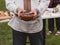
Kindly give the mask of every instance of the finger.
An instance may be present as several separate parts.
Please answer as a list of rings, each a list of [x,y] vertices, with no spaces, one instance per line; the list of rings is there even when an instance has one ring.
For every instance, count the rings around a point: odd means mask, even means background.
[[[34,10],[34,16],[38,15],[37,14],[36,10],[35,12]]]
[[[23,12],[21,11],[18,12],[18,17],[20,17],[21,16]]]
[[[37,14],[35,10],[32,14],[34,15],[32,16],[37,16],[35,15]]]
[[[18,17],[20,17],[20,12],[18,12]]]
[[[23,10],[23,12],[26,12],[26,10]]]
[[[35,13],[32,11],[28,12],[33,15]]]

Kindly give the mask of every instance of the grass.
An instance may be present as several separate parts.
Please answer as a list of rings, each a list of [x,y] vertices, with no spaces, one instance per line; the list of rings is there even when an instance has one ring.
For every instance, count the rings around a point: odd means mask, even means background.
[[[60,36],[56,36],[53,34],[54,35],[47,36],[46,41],[46,45],[60,45]]]
[[[7,22],[6,23],[0,23],[0,45],[12,45],[12,31],[11,28],[7,25]],[[46,36],[46,45],[60,45],[60,36],[56,36],[53,34],[49,36]],[[4,2],[5,0],[0,0],[0,10],[4,10],[5,12],[6,8],[5,8],[5,2]],[[48,31],[48,26],[47,25],[48,25],[48,22],[46,23],[46,29]],[[56,32],[56,24],[54,23],[54,26],[55,28],[54,28]],[[26,44],[29,45],[29,43]],[[47,20],[46,20],[47,21]],[[55,32],[54,33],[55,33]]]
[[[0,45],[12,45],[12,33],[11,28],[6,24],[8,23],[0,23]]]
[[[46,34],[46,42],[45,40],[46,44],[47,45],[60,45],[60,36],[56,36],[55,34],[57,29],[56,27],[56,23],[54,18],[54,33],[48,36]],[[46,33],[48,30],[48,20],[46,20]]]
[[[5,5],[5,0],[0,0],[0,10],[4,10],[5,11],[6,10]]]

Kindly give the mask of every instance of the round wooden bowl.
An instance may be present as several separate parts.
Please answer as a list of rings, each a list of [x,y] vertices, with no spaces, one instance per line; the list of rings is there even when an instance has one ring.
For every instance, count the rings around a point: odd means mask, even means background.
[[[21,15],[21,20],[28,21],[33,20],[33,16],[29,15],[23,15],[22,17]]]

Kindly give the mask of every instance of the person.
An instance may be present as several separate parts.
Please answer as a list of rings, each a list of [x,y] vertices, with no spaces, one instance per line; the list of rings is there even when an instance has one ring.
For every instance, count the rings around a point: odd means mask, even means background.
[[[57,31],[55,35],[59,36],[60,34],[60,18],[56,18],[56,23]],[[59,10],[60,6],[60,0],[57,2],[57,6],[56,7],[59,11],[57,12],[60,12],[60,8]]]
[[[48,30],[47,35],[49,35],[54,32],[54,19],[52,18],[50,19],[48,19],[48,26],[49,32]],[[43,27],[44,31],[43,29],[44,35],[46,35],[45,31],[46,33],[45,29],[46,30],[45,28],[46,24],[46,19],[43,19]],[[48,8],[53,8],[54,6],[53,7],[51,2],[53,2],[53,0],[50,0],[50,2]]]
[[[54,32],[54,18],[50,18],[52,19],[48,19],[48,26],[49,32],[48,30],[47,35],[49,35]],[[50,2],[48,8],[53,8],[57,5],[54,3],[54,0],[50,0]]]
[[[49,30],[47,34],[48,35],[52,34],[54,31],[54,18],[50,18],[52,19],[48,19],[48,26]],[[50,0],[49,8],[55,8],[60,2],[60,0]],[[60,24],[59,26],[60,20],[59,22],[60,18],[55,18],[56,22],[57,31],[55,35],[60,35]]]
[[[31,7],[31,10],[28,11],[26,10],[27,7],[29,7],[29,5],[28,4],[25,5],[26,2],[28,3],[27,1],[28,1],[28,0],[5,0],[6,3],[6,7],[9,11],[13,12],[14,14],[13,18],[9,21],[8,25],[12,28],[12,33],[13,33],[13,45],[26,45],[26,38],[28,35],[30,42],[31,45],[46,45],[44,44],[44,37],[43,37],[43,22],[41,17],[41,15],[43,15],[43,14],[47,8],[48,6],[50,1],[49,0],[29,0],[30,6]],[[21,17],[24,17],[22,15],[24,15],[24,14],[26,11],[29,12],[31,14],[35,15],[35,16],[38,15],[38,17],[33,20],[28,21],[27,20],[26,21],[21,19]],[[26,5],[28,5],[28,6],[26,6]],[[26,9],[25,6],[26,6]],[[44,4],[42,5],[42,4]],[[30,8],[29,9],[30,9]],[[28,13],[27,14],[28,14]],[[38,13],[38,14],[37,14]]]

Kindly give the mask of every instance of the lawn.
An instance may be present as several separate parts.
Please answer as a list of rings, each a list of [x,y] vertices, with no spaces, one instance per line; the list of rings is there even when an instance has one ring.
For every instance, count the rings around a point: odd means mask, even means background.
[[[7,21],[6,23],[0,23],[0,45],[12,45],[12,32],[11,28],[7,25]],[[46,36],[46,42],[45,40],[46,44],[47,45],[60,45],[60,36],[56,36],[53,34],[49,36]],[[0,0],[0,10],[4,10],[5,11],[6,10],[5,5],[5,4],[4,0]],[[47,19],[46,22],[46,31],[48,31],[48,25],[47,27],[48,23],[47,21],[48,21]],[[55,28],[54,28],[56,32],[56,24],[54,22],[55,26],[54,24]],[[27,41],[27,45],[29,45],[29,41]],[[55,33],[55,32],[54,31],[54,33]]]

